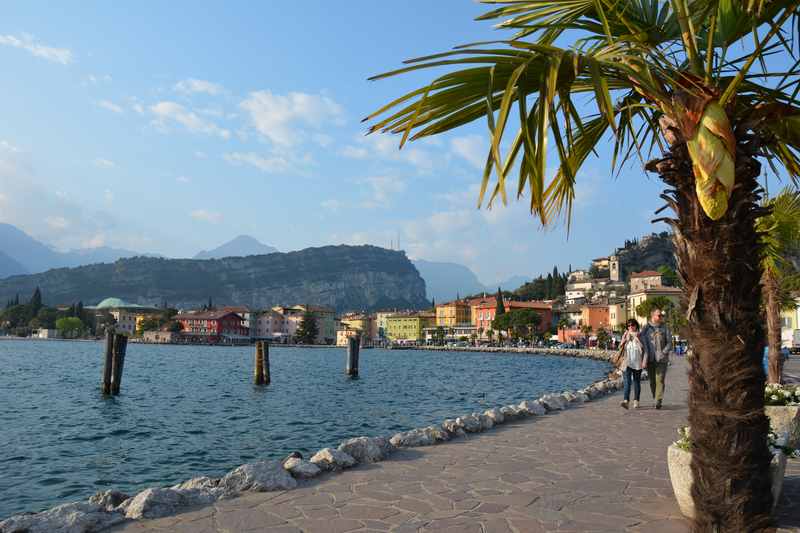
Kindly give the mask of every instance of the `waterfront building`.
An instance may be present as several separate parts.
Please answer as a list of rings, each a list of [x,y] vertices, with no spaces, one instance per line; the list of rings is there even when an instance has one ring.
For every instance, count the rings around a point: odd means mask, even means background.
[[[659,287],[649,288],[639,292],[629,294],[627,298],[627,314],[628,318],[634,318],[643,326],[646,324],[649,317],[638,315],[636,311],[637,306],[646,301],[655,297],[662,296],[667,298],[674,303],[675,312],[680,312],[680,298],[682,294],[682,290],[678,288],[661,286]]]
[[[374,317],[375,323],[377,330],[377,338],[382,339],[388,338],[387,318],[397,313],[394,311],[380,311],[375,313]]]
[[[553,305],[551,302],[531,301],[522,301],[504,300],[504,308],[506,312],[516,309],[532,309],[538,313],[542,319],[538,328],[539,332],[542,333],[549,331],[552,327],[553,313]],[[496,300],[493,299],[483,304],[476,306],[477,318],[475,325],[482,338],[486,338],[488,331],[492,329],[491,324],[495,317],[496,309]]]
[[[468,342],[478,338],[478,331],[476,326],[470,323],[451,326],[435,326],[424,328],[423,333],[424,340],[429,344],[435,341],[437,337],[440,327],[444,333],[444,340],[446,343],[455,342]]]
[[[118,298],[111,297],[103,300],[96,306],[86,306],[85,310],[100,314],[107,312],[113,316],[116,322],[115,329],[117,333],[121,333],[129,335],[134,335],[137,330],[137,325],[148,315],[161,312],[161,309],[130,303]]]
[[[226,311],[233,312],[237,314],[243,318],[243,324],[245,328],[247,328],[250,333],[251,337],[253,337],[253,331],[255,328],[255,315],[248,307],[244,306],[225,306],[220,309],[220,311]]]
[[[143,342],[147,343],[162,344],[172,344],[180,342],[182,337],[180,333],[163,330],[156,330],[154,331],[145,331],[143,334]]]
[[[61,337],[56,329],[51,329],[41,328],[35,333],[35,338],[42,339],[56,339]]]
[[[343,316],[339,319],[341,326],[337,330],[337,345],[339,341],[339,332],[343,329],[349,329],[358,331],[360,335],[365,338],[373,339],[376,337],[372,334],[378,329],[374,327],[375,321],[373,317],[369,315],[357,313],[351,313]]]
[[[463,324],[469,324],[471,321],[471,313],[470,304],[464,300],[456,300],[436,305],[435,312],[435,326],[450,327]]]
[[[204,342],[213,343],[229,341],[238,341],[249,337],[249,331],[243,326],[244,318],[235,313],[226,311],[209,311],[203,312],[180,313],[173,318],[182,325],[182,337],[189,342]]]
[[[632,273],[630,276],[630,293],[639,293],[647,289],[662,287],[662,277],[660,273],[656,271],[641,271],[643,272]]]
[[[435,316],[433,313],[421,312],[416,313],[394,314],[386,317],[387,331],[387,338],[393,342],[402,341],[419,341],[423,339],[423,330],[435,324]]]
[[[283,314],[279,313],[271,309],[257,315],[253,322],[254,327],[250,329],[251,337],[258,339],[280,341],[288,337],[287,323]]]
[[[293,339],[305,313],[311,313],[315,317],[318,329],[318,334],[315,344],[334,344],[336,341],[336,322],[335,311],[331,308],[315,305],[302,304],[289,307],[285,306],[276,306],[271,309],[283,315],[286,327],[286,335],[289,339]]]

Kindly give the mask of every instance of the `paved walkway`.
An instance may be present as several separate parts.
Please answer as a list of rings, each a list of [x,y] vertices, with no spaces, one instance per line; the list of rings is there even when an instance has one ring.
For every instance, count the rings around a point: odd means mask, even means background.
[[[503,425],[491,431],[437,446],[398,451],[387,461],[321,477],[293,491],[251,494],[210,507],[169,518],[127,524],[115,530],[127,533],[158,532],[224,533],[246,531],[301,532],[393,531],[397,532],[440,531],[487,533],[588,532],[687,532],[673,497],[666,465],[666,448],[676,437],[676,429],[684,424],[687,417],[685,363],[679,359],[669,371],[664,410],[654,410],[648,389],[642,391],[643,407],[637,411],[620,409],[621,393],[555,414]],[[778,516],[784,531],[800,531],[800,461],[794,460],[789,468]]]

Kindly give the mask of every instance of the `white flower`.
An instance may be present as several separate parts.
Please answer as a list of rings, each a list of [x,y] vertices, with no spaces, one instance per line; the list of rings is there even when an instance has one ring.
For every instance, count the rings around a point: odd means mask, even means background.
[[[774,401],[778,401],[779,400],[778,396],[773,394],[770,398],[770,399]]]

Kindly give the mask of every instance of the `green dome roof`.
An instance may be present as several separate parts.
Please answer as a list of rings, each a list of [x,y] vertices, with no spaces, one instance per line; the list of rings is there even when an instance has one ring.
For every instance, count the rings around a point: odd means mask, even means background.
[[[99,309],[112,308],[138,307],[138,306],[128,303],[118,298],[111,297],[104,299],[95,307]]]

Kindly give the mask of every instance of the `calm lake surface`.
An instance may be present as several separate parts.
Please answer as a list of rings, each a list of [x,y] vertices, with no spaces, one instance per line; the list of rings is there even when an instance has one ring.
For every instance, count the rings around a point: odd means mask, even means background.
[[[38,511],[65,502],[88,498],[96,491],[114,488],[131,493],[150,486],[172,484],[199,475],[219,476],[242,463],[268,458],[280,458],[295,450],[307,455],[350,437],[385,435],[442,421],[446,418],[537,397],[544,393],[579,388],[600,377],[608,368],[607,363],[565,357],[366,349],[360,356],[360,379],[351,380],[344,377],[345,349],[271,348],[272,385],[259,388],[252,385],[253,348],[128,345],[121,396],[105,398],[99,393],[103,344],[90,342],[0,341],[0,519],[21,511]]]

